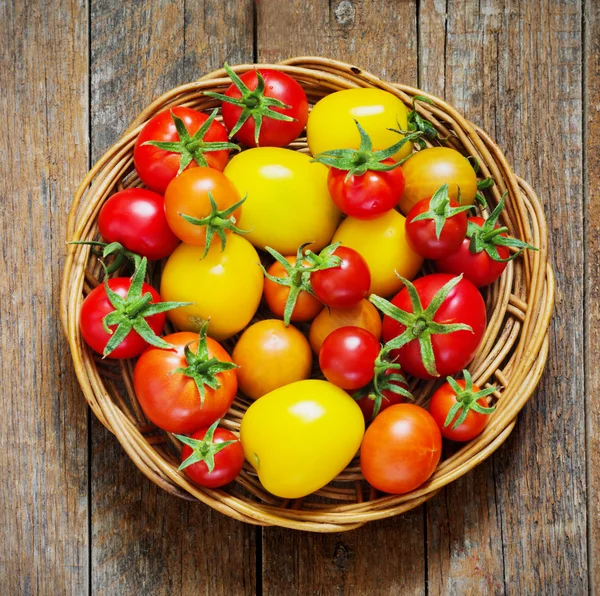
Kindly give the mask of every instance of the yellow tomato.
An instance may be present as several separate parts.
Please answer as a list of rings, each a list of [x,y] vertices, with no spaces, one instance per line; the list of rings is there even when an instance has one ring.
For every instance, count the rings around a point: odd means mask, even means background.
[[[168,259],[162,272],[160,294],[163,301],[186,301],[194,304],[168,311],[167,316],[178,329],[198,332],[205,321],[209,318],[208,335],[220,341],[230,337],[245,327],[253,317],[260,303],[264,280],[263,274],[259,266],[259,257],[253,246],[245,239],[235,234],[230,234],[223,252],[219,244],[213,244],[206,257],[202,258],[204,247],[180,244]]]
[[[292,325],[286,327],[282,320],[269,319],[258,322],[247,328],[239,339],[232,353],[232,360],[238,365],[237,374],[239,389],[248,397],[256,399],[282,386],[298,381],[306,379],[310,376],[312,361],[312,354],[309,343],[302,333]]]
[[[307,125],[307,139],[310,151],[314,155],[327,150],[348,148],[359,149],[360,137],[355,121],[358,121],[370,137],[375,151],[385,149],[396,143],[403,137],[387,128],[407,130],[407,122],[408,110],[399,98],[389,92],[372,88],[359,88],[339,91],[328,95],[318,101],[309,114]],[[398,160],[409,155],[412,150],[412,143],[408,142],[393,157]]]
[[[382,296],[389,296],[399,291],[403,285],[395,273],[412,281],[423,263],[423,258],[411,249],[407,241],[405,231],[405,218],[394,209],[375,219],[366,221],[349,217],[344,220],[335,234],[332,242],[340,242],[345,246],[352,248],[361,254],[368,264],[371,274],[371,283],[370,292]]]
[[[443,184],[449,184],[449,195],[451,199],[458,200],[458,190],[460,186],[461,204],[473,204],[477,190],[477,178],[471,163],[461,154],[452,148],[440,147],[432,147],[417,152],[401,165],[405,176],[405,189],[399,205],[405,216],[415,204],[422,199],[431,197]]]
[[[241,422],[240,437],[246,459],[256,470],[260,480],[266,490],[279,497],[286,498],[301,498],[325,486],[349,464],[359,448],[364,432],[364,418],[358,405],[345,391],[325,381],[311,379],[290,384],[275,390],[255,401],[248,409]]]
[[[312,241],[311,250],[318,251],[329,243],[340,219],[340,212],[330,198],[327,185],[328,168],[320,163],[312,163],[308,155],[282,148],[266,147],[245,150],[234,156],[225,168],[224,173],[234,184],[241,196],[246,196],[239,222],[235,225],[244,230],[251,230],[245,237],[255,246],[261,248],[268,246],[285,255],[295,254],[301,244]]]

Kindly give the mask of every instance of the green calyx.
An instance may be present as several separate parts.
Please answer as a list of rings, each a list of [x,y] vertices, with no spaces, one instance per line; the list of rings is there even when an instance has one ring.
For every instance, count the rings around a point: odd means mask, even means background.
[[[362,175],[369,171],[390,171],[400,166],[405,159],[388,165],[381,162],[392,157],[401,149],[403,145],[420,137],[422,133],[418,131],[408,134],[397,143],[383,150],[373,151],[372,142],[369,136],[357,120],[355,120],[360,136],[360,144],[359,149],[339,149],[329,150],[316,155],[312,161],[320,163],[341,170],[348,171],[346,179],[353,175]]]
[[[210,426],[202,440],[195,439],[182,435],[174,434],[175,437],[192,449],[192,454],[182,462],[177,471],[181,471],[193,464],[201,462],[205,462],[209,473],[213,472],[215,465],[214,459],[216,454],[230,445],[236,443],[238,440],[233,440],[216,443],[213,442],[214,434],[221,419],[218,419]]]
[[[118,270],[124,263],[127,259],[134,264],[134,268],[138,268],[141,262],[142,258],[140,255],[126,249],[121,243],[117,242],[108,243],[97,241],[73,241],[68,244],[85,245],[89,245],[98,247],[102,247],[102,251],[92,251],[99,257],[106,258],[111,255],[115,256],[114,260],[110,265],[105,267],[105,270],[108,275]]]
[[[468,222],[467,236],[470,240],[469,249],[471,253],[476,254],[485,251],[492,260],[499,262],[508,262],[519,256],[525,249],[538,250],[537,248],[515,238],[501,235],[509,232],[508,228],[504,226],[496,227],[497,222],[504,207],[506,194],[505,192],[501,200],[481,227],[472,221]],[[512,247],[520,249],[505,259],[501,258],[497,250],[497,246]]]
[[[184,349],[187,366],[173,370],[171,374],[180,373],[193,379],[200,395],[200,403],[203,407],[205,398],[205,385],[214,390],[219,389],[221,385],[217,377],[220,373],[237,368],[237,365],[232,362],[219,361],[216,357],[208,355],[207,331],[208,321],[203,324],[200,331],[197,350],[193,352],[188,344]]]
[[[171,111],[171,116],[177,130],[179,141],[167,142],[169,141],[147,141],[142,145],[150,145],[171,152],[181,154],[180,166],[177,175],[179,175],[194,160],[198,166],[209,167],[204,154],[208,152],[220,151],[233,149],[239,151],[240,147],[235,144],[227,142],[212,142],[204,141],[204,137],[215,119],[218,109],[214,109],[210,116],[194,134],[190,135],[182,119],[177,116]]]
[[[420,345],[421,358],[425,369],[431,377],[438,377],[431,338],[432,335],[448,334],[460,331],[474,331],[469,325],[440,323],[433,320],[437,312],[455,286],[461,281],[463,276],[459,275],[448,282],[437,292],[426,309],[424,309],[415,286],[408,280],[399,276],[409,294],[413,312],[411,313],[402,310],[385,299],[373,294],[368,299],[383,313],[406,327],[405,331],[385,344],[383,349],[386,354],[394,350],[398,350],[411,341],[417,339]]]
[[[412,109],[407,116],[407,130],[404,130],[397,120],[397,129],[389,128],[388,130],[404,135],[419,133],[417,137],[413,139],[420,150],[427,148],[426,138],[430,141],[437,139],[442,143],[448,140],[440,138],[438,133],[433,124],[421,116],[416,109],[416,102],[419,101],[434,105],[433,101],[423,96],[418,95],[413,97],[412,105]]]
[[[333,244],[329,245],[322,249],[318,255],[309,250],[306,251],[304,258],[310,265],[311,271],[324,270],[340,266],[342,262],[341,258],[333,254],[337,248],[341,245],[341,241]]]
[[[165,302],[151,303],[152,295],[148,292],[142,295],[142,291],[148,260],[144,257],[133,274],[127,295],[124,299],[111,289],[108,283],[108,276],[103,283],[109,301],[115,310],[107,314],[103,319],[103,328],[112,337],[104,348],[103,357],[108,356],[113,350],[117,348],[132,330],[136,331],[148,344],[165,349],[170,349],[174,347],[157,336],[147,323],[146,318],[160,313],[191,304],[187,302]],[[114,332],[109,328],[114,325],[118,326]]]
[[[470,210],[472,206],[451,207],[448,192],[448,185],[446,183],[438,189],[429,201],[429,210],[413,218],[413,221],[420,221],[429,219],[435,221],[435,226],[436,238],[439,239],[442,231],[447,219],[452,217],[460,213]]]
[[[276,108],[288,109],[292,106],[287,105],[278,99],[265,96],[265,81],[260,71],[256,69],[257,85],[254,90],[250,90],[237,74],[225,63],[223,67],[242,96],[238,98],[233,98],[221,93],[205,92],[206,95],[237,106],[242,109],[241,115],[229,134],[230,139],[235,135],[251,116],[254,121],[255,127],[254,133],[256,146],[258,146],[261,126],[264,118],[269,118],[282,121],[295,121],[296,119],[274,110]]]
[[[246,196],[233,205],[219,212],[215,199],[209,190],[208,195],[211,207],[211,213],[207,216],[203,218],[197,218],[184,214],[178,213],[184,220],[193,225],[206,227],[206,238],[205,249],[202,258],[205,258],[210,248],[215,232],[219,236],[222,252],[226,246],[226,230],[239,234],[247,234],[251,230],[242,230],[235,225],[236,221],[233,213],[246,201]]]
[[[452,428],[454,430],[460,426],[465,420],[470,410],[486,415],[490,414],[496,409],[493,407],[485,407],[477,403],[479,399],[484,398],[498,390],[498,387],[493,386],[476,392],[473,391],[473,384],[471,375],[467,370],[463,370],[465,382],[465,387],[463,390],[453,377],[447,377],[447,381],[456,395],[456,402],[449,411],[444,423],[444,428],[448,427],[453,421]]]

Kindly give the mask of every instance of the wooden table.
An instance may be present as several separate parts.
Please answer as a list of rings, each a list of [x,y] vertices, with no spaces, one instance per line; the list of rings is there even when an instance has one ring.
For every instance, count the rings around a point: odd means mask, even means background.
[[[0,165],[2,390],[0,400],[0,592],[8,596],[24,594],[211,594],[319,595],[332,594],[535,594],[580,595],[600,586],[600,412],[598,408],[600,331],[599,202],[600,184],[600,4],[594,0],[485,0],[477,3],[446,0],[205,0],[128,2],[109,0],[11,1],[0,2]],[[387,79],[415,85],[447,99],[497,140],[518,172],[535,186],[546,206],[558,286],[550,356],[540,388],[523,411],[511,437],[490,459],[416,511],[342,535],[316,535],[244,526],[202,506],[180,501],[158,489],[140,474],[111,435],[91,416],[78,388],[58,319],[58,292],[64,252],[66,214],[78,181],[139,111],[163,91],[196,78],[225,62],[269,62],[304,53],[350,61]]]

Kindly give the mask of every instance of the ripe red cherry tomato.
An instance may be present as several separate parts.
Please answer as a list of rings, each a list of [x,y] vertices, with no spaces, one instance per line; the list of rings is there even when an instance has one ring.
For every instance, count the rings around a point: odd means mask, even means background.
[[[380,413],[390,406],[406,402],[407,398],[406,396],[395,392],[389,389],[386,389],[381,392],[381,397],[378,397],[374,392],[356,400],[363,413],[367,425]],[[407,390],[408,388],[406,384],[399,381],[393,380],[388,383]],[[384,375],[390,375],[399,372],[395,369],[387,369]],[[376,404],[378,401],[378,411],[376,411]]]
[[[154,191],[164,194],[169,182],[177,176],[180,171],[183,159],[184,169],[199,166],[208,166],[223,171],[229,156],[229,149],[234,147],[228,140],[227,133],[223,125],[214,120],[214,113],[210,117],[206,114],[186,107],[175,107],[155,115],[142,129],[135,144],[133,156],[135,168],[142,182]],[[178,151],[166,150],[156,146],[147,144],[148,142],[169,143],[181,143]],[[209,119],[212,119],[206,132],[201,139],[193,139],[194,136]],[[177,129],[176,120],[181,120],[182,125],[187,131],[187,135],[182,138]]]
[[[386,171],[375,171],[369,170],[361,175],[352,173],[348,178],[348,171],[331,167],[328,176],[328,188],[332,199],[339,209],[346,215],[365,220],[373,219],[394,208],[399,202],[404,189],[404,174],[401,167]],[[380,163],[387,165],[396,163],[393,159],[386,159]]]
[[[319,355],[319,363],[322,371],[327,380],[341,388],[348,390],[356,390],[368,384],[373,379],[375,361],[380,351],[380,344],[376,337],[368,331],[359,327],[344,327],[336,330],[327,336],[322,345]]]
[[[435,471],[441,457],[442,439],[439,428],[431,415],[421,407],[407,403],[391,406],[375,418],[365,433],[361,446],[360,459],[361,470],[365,478],[372,486],[381,491],[393,494],[404,494],[421,486]]]
[[[322,303],[332,308],[339,309],[352,308],[368,295],[371,282],[371,275],[365,259],[356,251],[348,247],[338,246],[326,259],[330,256],[339,257],[341,263],[336,266],[311,272],[310,277],[310,283],[315,294]]]
[[[152,260],[160,260],[170,255],[179,243],[179,239],[173,234],[166,221],[163,196],[146,189],[136,188],[131,188],[116,193],[105,202],[100,211],[98,218],[98,225],[100,233],[108,243],[119,242],[128,250]]]

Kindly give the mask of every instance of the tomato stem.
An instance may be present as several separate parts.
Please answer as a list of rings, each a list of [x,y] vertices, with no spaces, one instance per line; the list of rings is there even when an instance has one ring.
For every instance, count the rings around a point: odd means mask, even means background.
[[[452,428],[454,431],[464,422],[470,410],[473,410],[481,414],[491,414],[495,409],[495,407],[485,407],[479,404],[478,400],[486,397],[497,391],[499,387],[493,386],[475,392],[473,390],[473,382],[469,371],[465,369],[463,374],[465,381],[465,385],[464,389],[450,376],[446,379],[454,392],[456,397],[456,402],[449,411],[444,423],[444,428],[448,427],[453,421]]]

